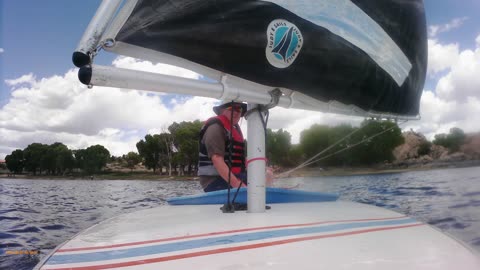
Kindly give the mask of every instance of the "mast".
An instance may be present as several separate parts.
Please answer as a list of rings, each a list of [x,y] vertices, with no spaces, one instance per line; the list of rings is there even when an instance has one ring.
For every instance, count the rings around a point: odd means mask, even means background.
[[[265,153],[265,129],[262,120],[263,114],[256,110],[259,106],[258,104],[248,103],[248,111],[252,112],[246,116],[247,120],[248,132],[247,136],[248,140],[247,151],[247,163],[248,178],[247,193],[248,213],[260,213],[265,212],[266,196],[266,190],[265,186],[266,182],[265,175],[266,164]]]

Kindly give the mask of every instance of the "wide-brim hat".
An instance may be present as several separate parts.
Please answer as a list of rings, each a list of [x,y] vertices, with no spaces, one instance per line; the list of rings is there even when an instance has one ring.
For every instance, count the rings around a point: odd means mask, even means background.
[[[215,115],[220,115],[222,110],[228,107],[233,106],[241,106],[242,110],[242,112],[241,116],[242,118],[245,114],[247,110],[247,104],[241,102],[229,101],[228,102],[224,102],[220,105],[216,106],[213,107],[213,111],[217,114]]]

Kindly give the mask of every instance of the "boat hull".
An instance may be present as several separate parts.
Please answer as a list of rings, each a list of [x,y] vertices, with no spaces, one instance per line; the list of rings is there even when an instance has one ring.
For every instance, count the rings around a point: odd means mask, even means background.
[[[39,265],[39,269],[107,269],[111,268],[134,269],[234,269],[330,269],[480,269],[480,261],[478,255],[462,243],[423,223],[389,210],[358,203],[339,201],[336,202],[275,204],[264,213],[251,214],[244,211],[225,214],[220,211],[220,205],[199,205],[165,206],[122,215],[103,222],[86,230],[61,246]]]

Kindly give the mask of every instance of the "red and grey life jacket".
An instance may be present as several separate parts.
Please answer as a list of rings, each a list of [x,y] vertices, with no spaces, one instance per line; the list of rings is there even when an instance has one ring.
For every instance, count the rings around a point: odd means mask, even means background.
[[[227,166],[231,167],[231,171],[235,174],[237,174],[245,171],[245,144],[243,136],[238,125],[233,125],[233,130],[231,130],[231,124],[227,117],[221,115],[208,119],[205,123],[200,132],[199,145],[199,154],[198,175],[219,175],[213,164],[212,160],[208,156],[207,148],[204,142],[202,142],[203,137],[208,127],[214,124],[220,124],[224,128],[226,140],[225,145],[225,152],[224,159]],[[233,143],[231,161],[232,159],[232,164],[230,166],[230,158],[229,156],[231,143],[232,145]],[[232,141],[230,141],[230,132],[232,136]]]

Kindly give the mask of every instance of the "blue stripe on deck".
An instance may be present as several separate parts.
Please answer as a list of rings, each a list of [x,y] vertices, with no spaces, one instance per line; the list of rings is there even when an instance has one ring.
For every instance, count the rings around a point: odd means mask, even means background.
[[[224,236],[200,239],[177,242],[164,244],[126,249],[114,250],[76,254],[69,254],[61,255],[55,254],[48,260],[47,265],[75,263],[88,262],[92,262],[108,260],[120,259],[171,252],[222,245],[269,239],[281,237],[285,237],[316,233],[324,233],[342,230],[355,229],[378,226],[400,225],[417,222],[414,219],[408,218],[406,219],[382,221],[349,223],[300,228],[285,229],[247,233]]]

